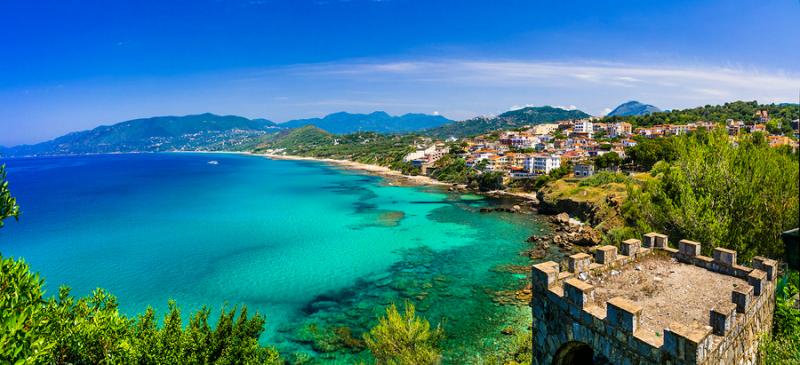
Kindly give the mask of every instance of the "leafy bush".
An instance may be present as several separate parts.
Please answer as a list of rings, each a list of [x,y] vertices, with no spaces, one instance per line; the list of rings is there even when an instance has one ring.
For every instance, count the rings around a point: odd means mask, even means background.
[[[628,224],[640,234],[652,230],[664,231],[679,240],[685,238],[703,242],[707,254],[715,247],[724,247],[736,250],[744,262],[756,254],[779,257],[783,254],[783,245],[780,236],[783,231],[796,227],[799,211],[800,172],[797,156],[752,141],[746,138],[739,141],[738,145],[731,144],[723,129],[711,132],[674,138],[675,159],[671,162],[662,161],[654,165],[650,174],[657,178],[643,180],[641,187],[631,184],[626,202],[622,206],[622,212]]]
[[[446,182],[463,184],[468,182],[469,178],[477,173],[473,169],[467,166],[465,160],[448,154],[444,156],[435,163],[436,170],[433,172],[432,177],[440,181]]]
[[[630,147],[626,151],[626,160],[640,167],[645,170],[650,170],[658,161],[673,161],[676,157],[675,147],[673,145],[674,138],[664,138],[650,139],[640,138],[635,146]]]
[[[257,344],[265,321],[259,314],[249,317],[245,306],[240,310],[223,311],[215,328],[211,328],[207,321],[209,311],[204,308],[193,315],[188,326],[183,328],[179,307],[171,301],[162,326],[158,327],[153,309],[149,309],[135,321],[119,313],[117,299],[100,288],[90,296],[76,299],[70,295],[68,288],[62,286],[57,299],[44,300],[42,288],[43,282],[24,262],[0,256],[0,363],[23,364],[99,364],[103,363],[178,364],[282,364],[281,360],[276,350]]]
[[[478,190],[483,192],[488,191],[496,190],[500,190],[504,188],[503,181],[504,173],[497,171],[490,172],[486,172],[479,174],[469,176],[469,187],[475,190]]]
[[[794,306],[794,298],[800,290],[797,285],[800,281],[800,277],[797,272],[791,272],[785,276],[786,281],[785,285],[779,287],[776,297],[775,310],[773,320],[773,332],[772,337],[764,336],[760,345],[761,357],[761,363],[766,365],[776,364],[780,365],[787,364],[800,364],[800,309]]]
[[[602,169],[616,167],[620,165],[622,161],[620,157],[617,153],[612,151],[604,154],[600,156],[595,159],[595,165],[598,169]]]
[[[49,359],[53,343],[47,340],[51,333],[50,318],[46,310],[46,302],[42,299],[41,280],[38,274],[31,273],[27,264],[22,261],[18,261],[0,256],[0,363],[7,364],[21,363],[25,364],[46,363]]]
[[[414,305],[406,301],[404,313],[399,313],[394,303],[386,309],[386,315],[380,318],[378,324],[363,336],[367,347],[373,355],[378,365],[428,365],[439,364],[441,360],[439,342],[444,338],[444,333],[440,326],[432,330],[428,321],[416,316]]]
[[[3,220],[11,217],[18,219],[20,211],[15,198],[11,196],[9,188],[8,189],[9,184],[6,180],[5,164],[0,165],[0,227],[3,227]]]

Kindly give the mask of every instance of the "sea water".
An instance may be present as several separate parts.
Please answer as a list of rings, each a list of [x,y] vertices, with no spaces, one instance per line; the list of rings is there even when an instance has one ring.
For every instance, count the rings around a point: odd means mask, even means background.
[[[5,159],[11,189],[23,211],[18,223],[10,220],[0,232],[0,254],[24,259],[45,278],[46,293],[53,296],[61,284],[70,286],[74,295],[82,296],[101,286],[117,296],[123,313],[134,316],[150,305],[163,315],[168,299],[174,299],[186,314],[205,305],[217,312],[223,307],[244,304],[268,318],[262,342],[276,345],[290,357],[303,353],[329,363],[344,363],[367,356],[359,347],[345,348],[335,340],[345,329],[357,342],[390,304],[415,303],[418,313],[435,324],[441,323],[446,331],[445,360],[450,363],[477,362],[511,345],[499,332],[509,326],[523,330],[530,317],[524,305],[498,304],[498,293],[511,292],[525,285],[525,275],[518,269],[529,260],[518,253],[526,247],[525,238],[543,228],[535,216],[505,213],[479,214],[480,207],[505,203],[433,188],[398,186],[382,178],[306,161],[275,161],[260,157],[222,154],[137,154]]]

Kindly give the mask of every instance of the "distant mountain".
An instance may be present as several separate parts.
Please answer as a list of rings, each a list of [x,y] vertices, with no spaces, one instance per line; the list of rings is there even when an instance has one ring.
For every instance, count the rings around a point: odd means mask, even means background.
[[[277,129],[275,123],[264,119],[252,119],[236,116],[221,116],[208,113],[198,115],[176,116],[165,116],[131,120],[108,126],[101,126],[91,130],[71,133],[47,142],[31,145],[23,145],[0,150],[3,155],[12,156],[74,154],[128,152],[156,152],[160,151],[242,149],[255,144],[255,140],[269,131]]]
[[[463,121],[454,122],[424,131],[425,134],[440,138],[457,137],[467,137],[486,133],[494,130],[507,129],[513,129],[528,125],[533,125],[566,120],[587,118],[591,115],[579,110],[569,110],[548,106],[541,107],[528,107],[503,113],[496,117],[479,117]]]
[[[617,106],[614,110],[610,112],[607,116],[631,116],[646,115],[657,112],[661,112],[661,109],[649,104],[644,104],[637,101],[630,101]]]
[[[279,124],[280,127],[295,128],[312,125],[334,134],[343,134],[361,131],[367,131],[383,133],[400,133],[411,132],[436,127],[452,121],[439,115],[416,114],[412,113],[399,116],[392,116],[382,111],[377,111],[369,114],[358,114],[342,112],[330,114],[322,118],[317,118],[293,120]]]

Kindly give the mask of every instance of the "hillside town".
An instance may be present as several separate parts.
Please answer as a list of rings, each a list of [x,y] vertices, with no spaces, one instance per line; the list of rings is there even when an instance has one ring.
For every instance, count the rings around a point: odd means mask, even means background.
[[[511,179],[526,179],[548,174],[566,165],[570,165],[574,177],[581,178],[594,175],[597,167],[615,169],[620,167],[619,162],[625,160],[627,150],[637,145],[637,140],[663,138],[681,135],[701,129],[710,130],[718,128],[725,128],[733,144],[743,134],[762,133],[770,147],[788,146],[795,152],[798,148],[798,120],[791,121],[794,137],[768,131],[767,124],[770,120],[767,111],[759,111],[755,117],[756,122],[748,123],[744,121],[729,119],[724,124],[702,121],[684,124],[664,124],[635,128],[628,122],[605,123],[602,118],[595,117],[529,126],[515,130],[497,131],[461,140],[462,151],[456,153],[470,167],[483,172],[501,172]],[[419,168],[422,174],[429,174],[435,167],[435,162],[452,151],[448,144],[441,141],[418,147],[416,151],[407,155],[404,160]],[[607,160],[613,162],[610,167],[598,162],[598,157],[611,154]],[[446,142],[458,142],[452,138]]]

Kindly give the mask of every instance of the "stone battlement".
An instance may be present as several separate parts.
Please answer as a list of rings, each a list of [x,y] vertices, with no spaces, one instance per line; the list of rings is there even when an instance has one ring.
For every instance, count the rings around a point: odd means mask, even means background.
[[[666,234],[648,233],[640,240],[630,239],[623,242],[619,250],[614,246],[599,246],[592,255],[581,253],[569,256],[563,272],[560,264],[551,261],[533,265],[532,270],[533,299],[531,303],[534,320],[534,358],[538,364],[557,364],[575,360],[575,356],[587,354],[586,348],[591,348],[595,360],[604,359],[614,364],[699,364],[756,363],[758,334],[769,331],[771,326],[777,265],[775,260],[757,257],[752,260],[752,268],[738,265],[735,251],[716,247],[712,257],[701,256],[701,243],[681,239],[677,249],[671,248]]]

